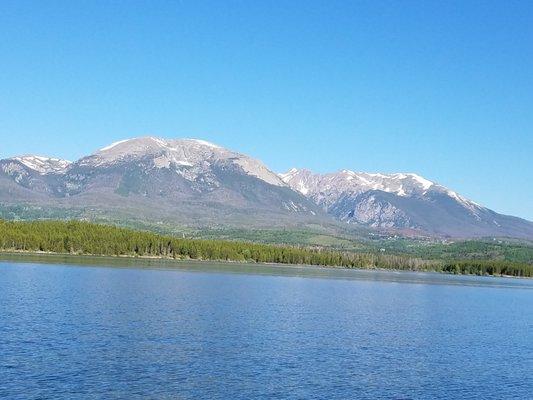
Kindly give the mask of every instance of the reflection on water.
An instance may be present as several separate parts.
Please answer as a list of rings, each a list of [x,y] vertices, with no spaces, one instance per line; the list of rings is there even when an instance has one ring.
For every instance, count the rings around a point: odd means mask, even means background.
[[[19,263],[31,263],[58,264],[82,266],[101,266],[119,268],[133,268],[206,272],[285,276],[357,280],[371,280],[395,282],[435,284],[485,286],[533,289],[533,279],[524,279],[513,277],[478,276],[468,275],[455,275],[440,273],[385,270],[373,270],[294,265],[249,263],[198,261],[193,260],[187,261],[150,258],[55,255],[21,254],[0,253],[0,261],[11,261]]]
[[[144,260],[44,258],[49,264],[0,262],[0,398],[200,398],[217,399],[290,398],[367,399],[382,398],[481,399],[530,398],[533,391],[533,296],[531,280],[306,267],[274,266]],[[90,267],[72,265],[84,262],[103,265]]]

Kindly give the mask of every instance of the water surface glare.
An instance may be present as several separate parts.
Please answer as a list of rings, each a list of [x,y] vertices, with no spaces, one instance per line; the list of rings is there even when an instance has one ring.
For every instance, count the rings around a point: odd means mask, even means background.
[[[0,262],[0,399],[75,398],[282,399],[529,399],[533,398],[533,280],[450,276],[446,275],[314,268],[191,263],[171,264],[145,262],[151,268],[87,266],[5,262]]]

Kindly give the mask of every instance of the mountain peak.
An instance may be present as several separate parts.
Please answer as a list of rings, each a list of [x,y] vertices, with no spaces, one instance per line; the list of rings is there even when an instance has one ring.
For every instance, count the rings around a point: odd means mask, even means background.
[[[63,159],[47,157],[35,155],[24,155],[15,157],[11,159],[19,162],[28,168],[41,174],[56,173],[60,173],[64,171],[72,162]]]
[[[324,186],[330,190],[338,190],[342,192],[362,192],[370,190],[379,190],[403,196],[410,195],[414,193],[421,193],[436,185],[435,183],[416,174],[412,173],[396,173],[390,174],[357,172],[347,169],[343,169],[333,173],[319,174],[303,169],[299,170],[294,168],[287,172],[279,175],[284,181],[298,191],[308,193],[314,190],[323,192]]]
[[[270,184],[278,186],[287,186],[284,182],[261,162],[245,155],[229,150],[205,140],[192,138],[176,139],[165,139],[151,136],[147,136],[119,141],[111,144],[99,150],[91,156],[80,160],[80,164],[87,166],[108,166],[122,164],[137,160],[143,160],[147,161],[157,168],[172,168],[181,175],[194,179],[202,175],[215,164],[230,164],[238,167],[245,173],[256,177]]]
[[[421,176],[414,173],[406,173],[408,174],[403,174],[406,175],[408,177],[410,177],[420,184],[421,184],[424,190],[426,190],[430,188],[430,187],[434,185],[434,182],[431,181],[426,179]]]
[[[377,173],[356,172],[348,169],[343,169],[333,173],[319,174],[306,170],[299,170],[294,168],[285,173],[279,175],[283,181],[294,189],[307,196],[313,198],[315,202],[327,208],[341,198],[348,196],[354,196],[371,191],[380,191],[393,194],[401,197],[424,196],[430,191],[444,193],[462,206],[474,213],[482,207],[450,190],[415,173],[393,173],[389,174]]]
[[[204,140],[191,138],[177,139],[167,139],[151,136],[147,136],[143,137],[133,138],[118,141],[113,143],[98,150],[96,154],[112,151],[117,151],[117,149],[132,151],[133,150],[142,150],[149,151],[155,149],[168,149],[172,150],[177,142],[188,143],[192,145],[207,147],[214,149],[223,149],[220,146]]]
[[[280,177],[292,188],[310,199],[327,212],[346,222],[358,222],[377,227],[387,228],[391,227],[400,228],[417,229],[421,227],[430,230],[426,222],[440,212],[448,218],[455,218],[454,215],[461,215],[464,221],[487,224],[487,209],[447,188],[414,173],[366,173],[343,169],[333,173],[319,174],[304,170],[292,169]],[[434,207],[432,211],[421,211]],[[490,224],[497,223],[490,220]],[[412,212],[411,207],[417,210]]]
[[[111,154],[131,152],[149,152],[159,148],[163,148],[167,146],[167,142],[163,139],[155,137],[149,136],[140,137],[121,140],[113,143],[100,149],[95,153],[96,155],[103,154]]]

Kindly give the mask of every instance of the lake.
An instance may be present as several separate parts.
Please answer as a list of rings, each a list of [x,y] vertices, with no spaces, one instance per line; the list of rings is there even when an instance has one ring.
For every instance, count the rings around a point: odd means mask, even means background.
[[[76,266],[76,259],[58,262],[48,258],[48,263],[0,261],[0,399],[75,398],[236,399],[533,399],[533,280],[445,275],[440,274],[206,263],[174,263],[101,259],[98,266]]]

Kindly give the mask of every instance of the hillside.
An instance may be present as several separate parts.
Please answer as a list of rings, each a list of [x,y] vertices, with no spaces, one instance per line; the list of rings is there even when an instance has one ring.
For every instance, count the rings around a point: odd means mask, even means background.
[[[305,248],[230,241],[185,239],[116,227],[75,221],[65,222],[56,221],[20,222],[0,221],[0,251],[47,252],[64,254],[122,256],[139,257],[159,257],[177,259],[193,259],[250,262],[265,262],[330,266],[338,266],[352,268],[378,268],[425,271],[436,271],[485,275],[507,275],[533,277],[533,264],[491,260],[426,260],[416,257],[397,254],[390,254],[334,251],[316,248]]]

